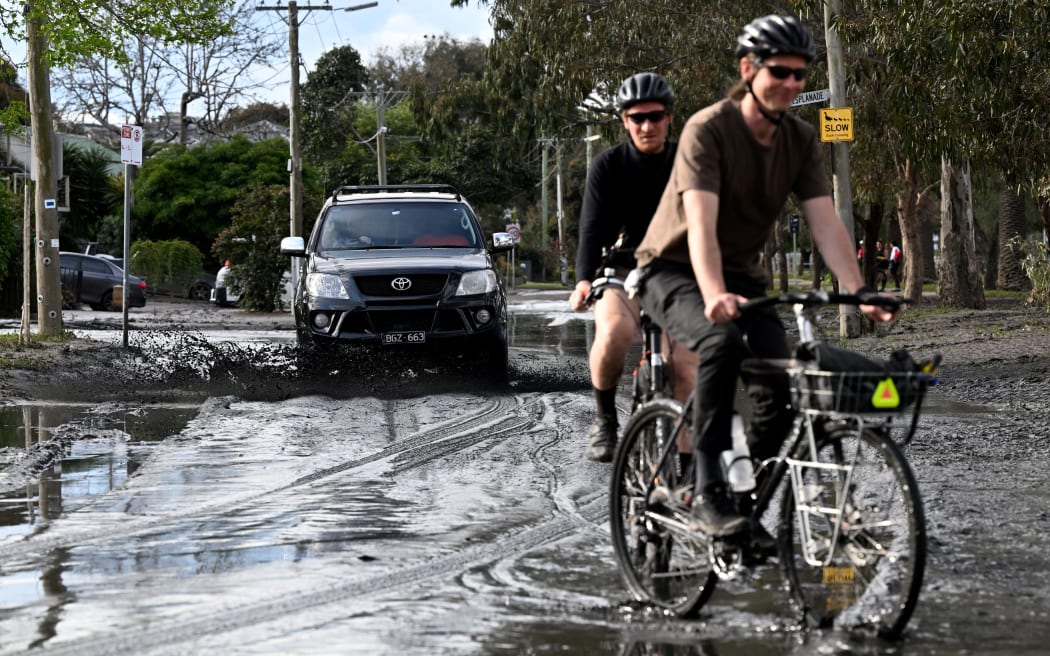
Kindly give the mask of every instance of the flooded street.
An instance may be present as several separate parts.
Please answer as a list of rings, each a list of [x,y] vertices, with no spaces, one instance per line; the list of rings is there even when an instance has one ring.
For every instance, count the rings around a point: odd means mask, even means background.
[[[594,654],[688,654],[716,656],[783,654],[1043,654],[1050,639],[1050,499],[1050,430],[1045,419],[1046,359],[1023,361],[1025,372],[1006,378],[998,367],[943,370],[944,384],[933,389],[915,442],[907,448],[925,501],[930,545],[924,589],[905,640],[895,643],[799,628],[776,564],[758,568],[748,580],[722,584],[697,621],[675,620],[631,601],[617,568],[608,532],[608,466],[584,460],[585,432],[594,408],[586,362],[590,317],[567,314],[562,295],[520,293],[511,298],[511,375],[506,383],[484,379],[472,371],[376,357],[303,359],[296,353],[291,317],[268,317],[250,325],[188,326],[183,334],[140,329],[130,333],[136,357],[88,376],[55,378],[55,395],[0,406],[0,654]],[[120,332],[79,316],[71,327],[99,341],[120,340]]]

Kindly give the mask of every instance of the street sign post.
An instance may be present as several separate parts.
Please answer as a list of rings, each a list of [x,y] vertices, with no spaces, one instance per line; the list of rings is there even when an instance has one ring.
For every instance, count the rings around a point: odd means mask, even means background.
[[[130,198],[131,192],[130,169],[131,165],[142,166],[142,150],[143,132],[140,126],[123,125],[121,129],[121,161],[124,165],[124,215],[123,262],[127,264],[123,265],[122,294],[121,302],[122,310],[122,344],[124,348],[128,348],[128,306],[127,301],[128,295],[130,252]]]
[[[827,102],[830,98],[830,89],[820,89],[801,93],[792,101],[791,106],[795,107],[807,104],[821,102]]]

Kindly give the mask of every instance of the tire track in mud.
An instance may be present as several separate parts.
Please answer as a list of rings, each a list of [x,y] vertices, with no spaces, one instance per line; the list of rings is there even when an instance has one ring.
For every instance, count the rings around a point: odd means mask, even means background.
[[[401,564],[392,571],[337,582],[322,591],[314,588],[281,593],[280,596],[226,608],[210,609],[199,614],[188,614],[155,622],[132,633],[125,631],[97,635],[33,651],[41,655],[101,656],[111,654],[143,653],[156,649],[170,650],[175,645],[208,636],[232,631],[309,612],[316,608],[371,596],[381,597],[401,589],[442,577],[454,577],[471,568],[519,555],[575,534],[579,527],[579,518],[593,524],[607,512],[605,495],[599,495],[579,507],[573,516],[560,515],[527,529],[513,528],[494,541],[433,558],[419,560],[414,564]]]
[[[20,564],[58,548],[78,547],[91,542],[125,539],[133,535],[157,531],[184,521],[216,514],[225,515],[247,506],[256,500],[311,484],[374,462],[390,458],[399,459],[390,473],[402,472],[493,438],[502,440],[535,424],[533,405],[524,403],[517,397],[499,397],[479,411],[393,443],[377,452],[320,470],[267,490],[253,492],[243,496],[221,499],[195,508],[128,521],[115,530],[111,527],[100,527],[37,537],[29,536],[22,541],[5,544],[0,557],[0,575],[16,569]],[[489,429],[495,422],[507,422],[510,416],[516,419],[494,431]],[[421,452],[419,456],[412,456],[415,451]]]

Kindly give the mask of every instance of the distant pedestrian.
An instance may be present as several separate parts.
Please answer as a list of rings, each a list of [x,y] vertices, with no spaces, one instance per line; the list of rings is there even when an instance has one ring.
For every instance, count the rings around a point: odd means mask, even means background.
[[[902,252],[899,246],[891,239],[889,242],[890,247],[890,251],[888,256],[889,264],[888,268],[889,274],[894,279],[895,291],[900,291],[900,271],[902,260]]]

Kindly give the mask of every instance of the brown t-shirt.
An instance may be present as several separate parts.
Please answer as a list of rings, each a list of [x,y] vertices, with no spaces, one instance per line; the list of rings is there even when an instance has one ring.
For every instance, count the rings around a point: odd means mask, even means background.
[[[791,192],[801,201],[831,194],[820,143],[812,126],[790,114],[785,115],[770,146],[760,144],[745,123],[738,102],[726,99],[694,113],[684,127],[670,178],[647,232],[635,253],[640,266],[648,265],[655,258],[689,264],[686,223],[682,201],[682,192],[694,189],[716,193],[719,197],[717,232],[725,271],[743,273],[759,281],[767,279],[758,258]]]

